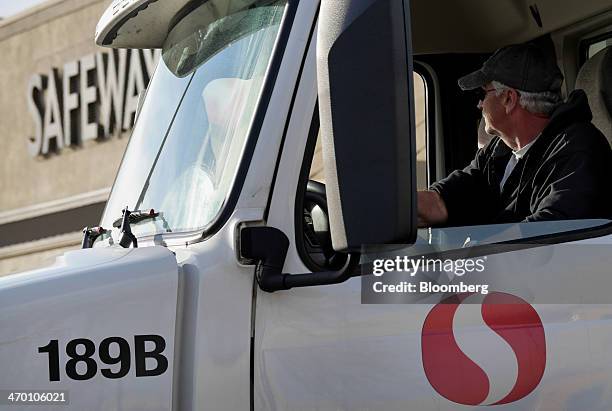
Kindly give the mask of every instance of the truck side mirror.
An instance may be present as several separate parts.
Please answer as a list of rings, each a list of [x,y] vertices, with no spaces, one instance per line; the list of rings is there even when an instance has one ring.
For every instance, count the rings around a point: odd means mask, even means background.
[[[319,15],[317,43],[317,63],[320,124],[323,146],[323,158],[326,175],[326,194],[333,248],[340,252],[351,252],[344,266],[336,271],[295,274],[282,273],[290,241],[283,232],[273,227],[242,227],[240,231],[240,257],[257,264],[256,278],[260,288],[268,292],[292,288],[340,283],[360,273],[358,258],[363,244],[413,243],[416,237],[416,150],[412,80],[412,66],[408,0],[322,0]]]
[[[328,205],[333,246],[336,251],[360,251],[362,244],[413,243],[416,237],[416,170],[414,109],[412,86],[412,64],[410,30],[410,11],[407,0],[322,0],[318,24],[317,55],[318,89],[324,166],[326,171]]]

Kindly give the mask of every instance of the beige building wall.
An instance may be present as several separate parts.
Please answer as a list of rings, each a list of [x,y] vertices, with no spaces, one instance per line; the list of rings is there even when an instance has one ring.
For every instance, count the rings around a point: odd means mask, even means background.
[[[0,71],[0,150],[2,156],[0,163],[0,238],[6,243],[24,220],[56,213],[105,201],[129,137],[129,131],[116,133],[108,139],[85,141],[81,146],[64,148],[58,153],[33,157],[28,153],[28,140],[35,135],[35,122],[28,109],[28,83],[34,74],[47,74],[54,67],[62,71],[65,64],[101,50],[95,46],[93,38],[97,21],[111,0],[54,0],[0,22],[0,52],[3,62]],[[32,241],[0,247],[0,275],[47,265],[66,250],[80,245],[80,235],[73,232],[39,239],[33,234]],[[95,217],[89,224],[96,225]]]
[[[52,67],[62,68],[64,64],[97,51],[93,38],[96,24],[108,1],[82,1],[77,2],[65,1],[55,2],[43,6],[32,14],[0,22],[0,53],[5,63],[1,67],[0,88],[0,110],[4,130],[0,144],[0,153],[11,153],[0,164],[0,183],[2,190],[0,201],[0,212],[60,199],[109,187],[112,182],[127,140],[124,135],[115,136],[103,142],[91,140],[85,142],[81,148],[65,148],[58,154],[33,157],[28,153],[28,138],[35,134],[35,123],[29,112],[27,104],[27,88],[30,77],[37,73],[47,74]],[[67,5],[75,5],[56,17],[53,12]],[[11,36],[12,28],[20,25],[24,28]],[[96,166],[95,159],[102,159],[105,163]],[[46,16],[53,19],[44,22]],[[35,24],[42,19],[42,24]]]

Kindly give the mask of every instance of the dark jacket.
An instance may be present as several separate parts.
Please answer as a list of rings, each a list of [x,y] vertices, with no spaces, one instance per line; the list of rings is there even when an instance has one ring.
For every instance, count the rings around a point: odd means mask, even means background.
[[[612,151],[606,138],[591,122],[592,116],[585,93],[581,90],[575,90],[566,102],[557,108],[540,136],[517,164],[500,192],[499,185],[512,152],[498,136],[477,152],[476,157],[466,169],[454,171],[446,178],[432,185],[430,189],[439,193],[445,202],[449,216],[448,225],[466,225],[567,219],[608,218],[612,217]]]

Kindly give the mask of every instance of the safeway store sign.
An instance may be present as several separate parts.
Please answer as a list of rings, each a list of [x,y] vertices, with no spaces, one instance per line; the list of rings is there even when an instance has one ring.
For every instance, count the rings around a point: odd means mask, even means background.
[[[160,50],[133,50],[121,49],[90,54],[77,60],[66,63],[61,70],[55,67],[46,74],[36,74],[31,77],[27,89],[28,108],[35,125],[35,134],[29,137],[28,150],[31,156],[44,155],[72,146],[81,146],[86,140],[105,139],[111,137],[117,130],[129,130],[133,125],[138,107],[139,96],[145,89],[152,75],[160,55]]]

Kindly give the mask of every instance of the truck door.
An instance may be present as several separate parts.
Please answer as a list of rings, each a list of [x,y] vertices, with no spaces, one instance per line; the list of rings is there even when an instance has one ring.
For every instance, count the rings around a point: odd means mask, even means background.
[[[606,269],[612,262],[607,256],[612,230],[608,221],[590,221],[463,227],[419,231],[415,246],[404,251],[406,256],[420,258],[426,255],[453,261],[469,258],[484,260],[485,270],[476,280],[492,285],[488,293],[472,293],[445,304],[418,302],[398,304],[364,304],[362,291],[365,281],[357,275],[339,284],[268,292],[256,289],[253,364],[254,409],[319,409],[444,410],[469,409],[479,405],[494,405],[501,409],[607,409],[612,368],[603,351],[611,336],[605,331],[612,313],[606,292],[612,284]],[[317,31],[314,30],[286,134],[268,214],[268,225],[280,229],[290,240],[283,273],[313,272],[312,264],[299,244],[310,234],[301,229],[303,216],[300,188],[317,191],[305,185],[319,127],[316,87],[315,48]],[[373,214],[369,219],[376,222],[381,216]]]

